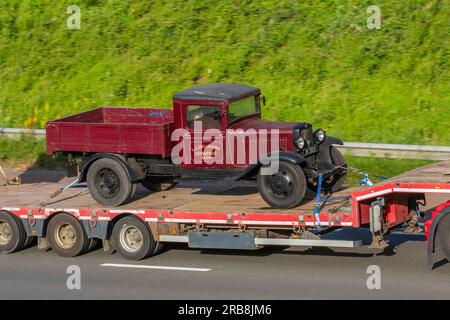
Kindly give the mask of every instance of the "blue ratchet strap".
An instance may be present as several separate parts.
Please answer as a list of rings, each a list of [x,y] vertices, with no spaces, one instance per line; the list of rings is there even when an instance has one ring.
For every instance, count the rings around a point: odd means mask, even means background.
[[[319,215],[319,211],[320,203],[322,202],[321,197],[322,182],[323,178],[323,174],[321,173],[320,172],[318,179],[318,184],[316,196],[316,202],[314,208],[314,214],[316,221],[318,230],[319,229],[321,228],[321,224]]]
[[[51,197],[52,199],[59,195],[68,189],[77,184],[80,182],[81,177],[78,177],[78,178],[64,187],[61,188],[55,192],[50,195],[50,199]]]
[[[362,186],[367,184],[369,186],[373,186],[373,184],[370,180],[368,174],[364,173],[361,172],[361,173],[364,177],[360,179],[360,185]]]

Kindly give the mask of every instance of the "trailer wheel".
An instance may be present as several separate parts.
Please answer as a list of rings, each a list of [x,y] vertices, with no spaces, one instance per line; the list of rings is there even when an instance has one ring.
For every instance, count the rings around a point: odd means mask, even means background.
[[[447,259],[448,260],[450,261],[450,214],[447,214],[442,218],[437,227],[437,232],[436,239],[438,243],[440,249]]]
[[[90,167],[87,174],[87,183],[91,196],[99,203],[109,206],[118,206],[126,202],[130,197],[133,190],[133,185],[129,179],[125,170],[117,161],[107,158],[103,158],[94,162]]]
[[[18,251],[22,249],[27,239],[26,231],[21,222],[17,217],[6,212],[1,211],[0,214],[0,250],[8,253],[12,253]]]
[[[157,246],[157,242],[154,240],[150,230],[146,223],[139,219],[131,216],[127,216],[119,220],[114,226],[112,233],[112,247],[118,251],[120,255],[127,259],[134,260],[141,260],[155,253]]]
[[[257,183],[259,192],[263,199],[271,206],[275,208],[292,208],[298,206],[305,196],[307,186],[305,174],[300,166],[284,161],[280,161],[278,172],[272,176],[268,175],[262,175],[260,170],[257,177]]]
[[[68,214],[59,214],[51,219],[47,228],[47,239],[52,250],[53,250],[59,255],[65,257],[74,257],[85,252],[89,245],[90,241],[86,234],[86,233],[80,222],[75,218]]]

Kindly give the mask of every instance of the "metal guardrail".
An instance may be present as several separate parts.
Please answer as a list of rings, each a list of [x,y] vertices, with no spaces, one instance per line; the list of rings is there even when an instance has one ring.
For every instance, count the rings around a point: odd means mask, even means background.
[[[22,134],[41,135],[45,135],[46,133],[44,129],[34,129],[16,128],[0,128],[0,134]]]
[[[420,159],[441,160],[450,160],[450,147],[444,146],[411,145],[399,144],[386,144],[374,143],[352,142],[345,142],[344,145],[336,145],[339,149],[343,149],[344,152],[355,155],[368,156],[368,155],[388,157],[400,157]],[[45,136],[45,129],[6,128],[0,128],[0,134],[11,135],[29,134],[41,138]]]
[[[343,146],[338,146],[339,148],[348,149],[363,149],[376,150],[397,151],[401,151],[422,152],[435,152],[450,153],[450,147],[440,146],[411,145],[399,144],[384,144],[372,143],[350,142],[345,142]]]

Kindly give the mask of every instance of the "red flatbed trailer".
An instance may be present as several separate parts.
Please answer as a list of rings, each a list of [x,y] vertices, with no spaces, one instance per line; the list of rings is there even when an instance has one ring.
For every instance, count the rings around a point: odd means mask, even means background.
[[[133,202],[121,207],[102,208],[90,197],[88,192],[79,188],[71,188],[44,207],[39,204],[58,187],[67,183],[64,179],[58,183],[40,183],[0,187],[0,223],[10,222],[9,234],[14,241],[6,251],[11,252],[19,250],[33,237],[37,237],[39,249],[54,248],[56,236],[50,233],[49,226],[62,217],[73,217],[78,223],[84,239],[102,239],[105,250],[120,247],[119,234],[114,234],[116,227],[131,219],[144,224],[147,229],[140,229],[141,235],[152,242],[151,249],[146,256],[156,253],[161,243],[174,242],[188,243],[192,248],[256,249],[267,245],[294,246],[354,247],[361,246],[363,241],[324,239],[323,234],[341,227],[368,228],[373,234],[373,247],[380,249],[384,247],[383,235],[407,222],[416,221],[418,204],[422,203],[421,211],[432,210],[431,218],[424,223],[428,244],[430,265],[449,256],[450,252],[450,161],[432,164],[413,170],[370,187],[349,188],[332,195],[334,202],[321,203],[317,220],[314,210],[316,203],[313,195],[295,209],[275,209],[267,207],[252,184],[235,183],[195,184],[182,184],[176,189],[150,194],[140,189]],[[124,253],[122,248],[119,252],[127,258],[134,259],[144,258]],[[5,228],[0,228],[0,240],[5,240]],[[15,220],[17,226],[11,227]]]

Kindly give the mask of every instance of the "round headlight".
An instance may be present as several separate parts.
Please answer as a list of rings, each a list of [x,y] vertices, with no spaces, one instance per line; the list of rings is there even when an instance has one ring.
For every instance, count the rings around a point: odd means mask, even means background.
[[[325,133],[322,129],[318,129],[317,131],[316,129],[315,135],[318,142],[323,142],[325,138]]]
[[[297,146],[299,149],[303,149],[305,145],[305,140],[301,137],[299,137],[296,141]]]

